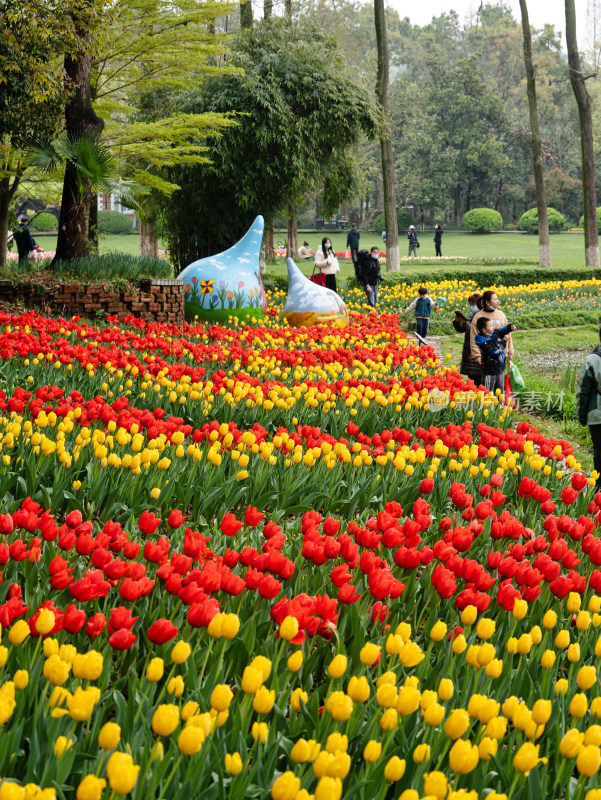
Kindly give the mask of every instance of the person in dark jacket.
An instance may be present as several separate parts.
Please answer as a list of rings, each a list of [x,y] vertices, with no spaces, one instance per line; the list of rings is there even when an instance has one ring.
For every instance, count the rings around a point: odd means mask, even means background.
[[[28,259],[30,252],[36,249],[37,246],[35,241],[32,236],[28,226],[30,222],[26,216],[22,216],[19,221],[19,225],[17,225],[13,232],[13,237],[16,243],[19,257],[19,262],[25,261]]]
[[[356,263],[359,248],[360,232],[356,229],[354,224],[353,224],[347,235],[347,248],[349,248],[351,252],[351,256],[353,263]]]
[[[593,447],[594,470],[598,473],[596,484],[597,488],[601,488],[601,341],[596,349],[585,358],[577,382],[578,414],[579,423],[583,426],[588,425]],[[601,327],[598,333],[601,339]]]
[[[487,390],[495,395],[497,388],[502,394],[504,390],[503,382],[507,358],[505,352],[506,343],[504,338],[516,329],[515,325],[510,324],[494,329],[492,320],[486,317],[482,317],[477,320],[477,328],[478,332],[475,337],[475,342],[480,350],[482,363],[482,382]]]
[[[453,322],[453,326],[457,332],[465,334],[460,369],[461,374],[467,375],[468,379],[472,380],[476,385],[480,385],[481,375],[481,364],[477,363],[471,356],[470,343],[470,331],[472,321],[475,315],[481,308],[481,301],[482,295],[479,293],[474,293],[468,299],[470,315],[467,319],[456,310]]]
[[[408,257],[414,256],[417,257],[417,249],[419,245],[417,234],[414,226],[411,224],[408,230],[407,237],[409,242],[408,253]]]
[[[367,301],[370,306],[375,308],[377,304],[378,294],[378,288],[381,278],[379,256],[379,248],[375,246],[370,249],[370,254],[364,258],[362,266],[362,279],[367,297]]]
[[[433,240],[435,244],[435,255],[438,257],[442,257],[441,246],[441,241],[443,233],[442,227],[438,224],[436,224],[435,229],[434,238]]]

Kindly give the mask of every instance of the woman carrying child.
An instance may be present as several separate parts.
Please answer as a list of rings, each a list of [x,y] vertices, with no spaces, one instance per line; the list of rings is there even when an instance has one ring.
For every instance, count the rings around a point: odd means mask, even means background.
[[[460,369],[461,374],[467,375],[468,379],[472,380],[476,385],[480,385],[481,369],[481,365],[472,359],[470,347],[471,324],[475,316],[481,309],[482,294],[478,293],[474,293],[468,299],[470,315],[467,319],[457,311],[455,313],[455,320],[453,320],[453,326],[458,333],[464,333],[464,339]]]
[[[478,332],[477,323],[480,318],[485,317],[491,320],[493,330],[507,325],[508,321],[505,315],[500,309],[500,302],[496,293],[492,290],[487,290],[482,294],[481,305],[481,310],[474,315],[472,319],[470,331],[470,351],[472,359],[482,368],[482,356],[479,348],[475,341],[475,338]],[[506,345],[506,355],[509,360],[513,359],[514,351],[513,344],[511,335],[508,335]]]

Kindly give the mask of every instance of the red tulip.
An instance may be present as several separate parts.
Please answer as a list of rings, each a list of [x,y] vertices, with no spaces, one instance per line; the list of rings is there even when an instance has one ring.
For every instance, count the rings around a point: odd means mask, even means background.
[[[132,647],[132,646],[136,641],[136,635],[128,628],[119,628],[109,638],[109,643],[115,650],[126,650]]]
[[[90,617],[86,625],[86,633],[91,638],[95,638],[101,634],[106,625],[105,615],[99,612]]]
[[[257,508],[249,505],[246,510],[244,519],[246,526],[253,527],[259,524],[259,523],[263,518],[266,514],[258,512]]]
[[[161,520],[148,510],[144,510],[141,515],[138,523],[140,532],[145,535],[151,535],[156,531],[160,524]]]
[[[77,608],[74,604],[70,604],[66,609],[63,616],[63,628],[73,634],[77,634],[83,627],[86,623],[86,615],[84,611]]]
[[[178,509],[172,509],[167,520],[167,524],[171,527],[175,529],[179,528],[182,525],[186,518],[186,515],[183,515]]]
[[[220,527],[223,534],[227,536],[233,536],[243,527],[243,523],[238,521],[234,515],[230,512],[226,512],[222,520]]]
[[[147,631],[147,636],[153,643],[161,645],[164,644],[177,636],[178,632],[178,628],[171,621],[164,618],[159,618]]]
[[[11,533],[14,529],[13,517],[9,514],[0,514],[0,534],[6,534]]]
[[[343,603],[347,605],[353,604],[361,598],[362,594],[360,593],[355,594],[356,586],[351,583],[348,583],[340,587],[338,594],[338,599]]]
[[[65,518],[65,522],[68,527],[74,529],[81,525],[83,520],[82,513],[78,510],[74,510],[69,513]]]
[[[564,503],[571,505],[576,500],[578,496],[578,492],[570,486],[566,486],[562,491],[561,498]]]
[[[132,628],[138,618],[136,615],[136,617],[132,616],[130,609],[123,606],[119,606],[112,609],[108,620],[109,632],[112,633],[121,628]]]

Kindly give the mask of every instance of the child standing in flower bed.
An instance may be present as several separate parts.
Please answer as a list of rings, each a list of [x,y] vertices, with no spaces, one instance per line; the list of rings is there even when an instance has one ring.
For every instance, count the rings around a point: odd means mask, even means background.
[[[415,308],[416,328],[417,334],[423,338],[427,336],[429,328],[429,324],[432,307],[436,308],[437,304],[429,297],[427,288],[423,286],[418,289],[418,295],[408,307],[405,311],[406,315]]]
[[[505,336],[516,330],[516,326],[510,324],[494,329],[492,320],[488,317],[481,317],[476,322],[478,332],[475,337],[475,341],[481,353],[482,367],[482,382],[488,391],[494,394],[497,388],[503,393],[503,378],[507,359],[505,352],[506,345]]]

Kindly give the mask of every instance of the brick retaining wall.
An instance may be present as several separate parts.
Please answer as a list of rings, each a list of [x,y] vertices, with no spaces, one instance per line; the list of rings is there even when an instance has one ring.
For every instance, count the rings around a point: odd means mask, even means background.
[[[94,316],[99,310],[122,318],[130,314],[150,322],[155,321],[182,325],[184,321],[184,282],[179,280],[147,279],[140,282],[139,290],[119,291],[114,285],[105,283],[91,284],[75,284],[60,281],[48,286],[24,282],[14,282],[10,280],[0,280],[0,300],[16,302],[20,300],[27,306],[38,306],[46,313],[57,314],[66,317],[79,316]]]

